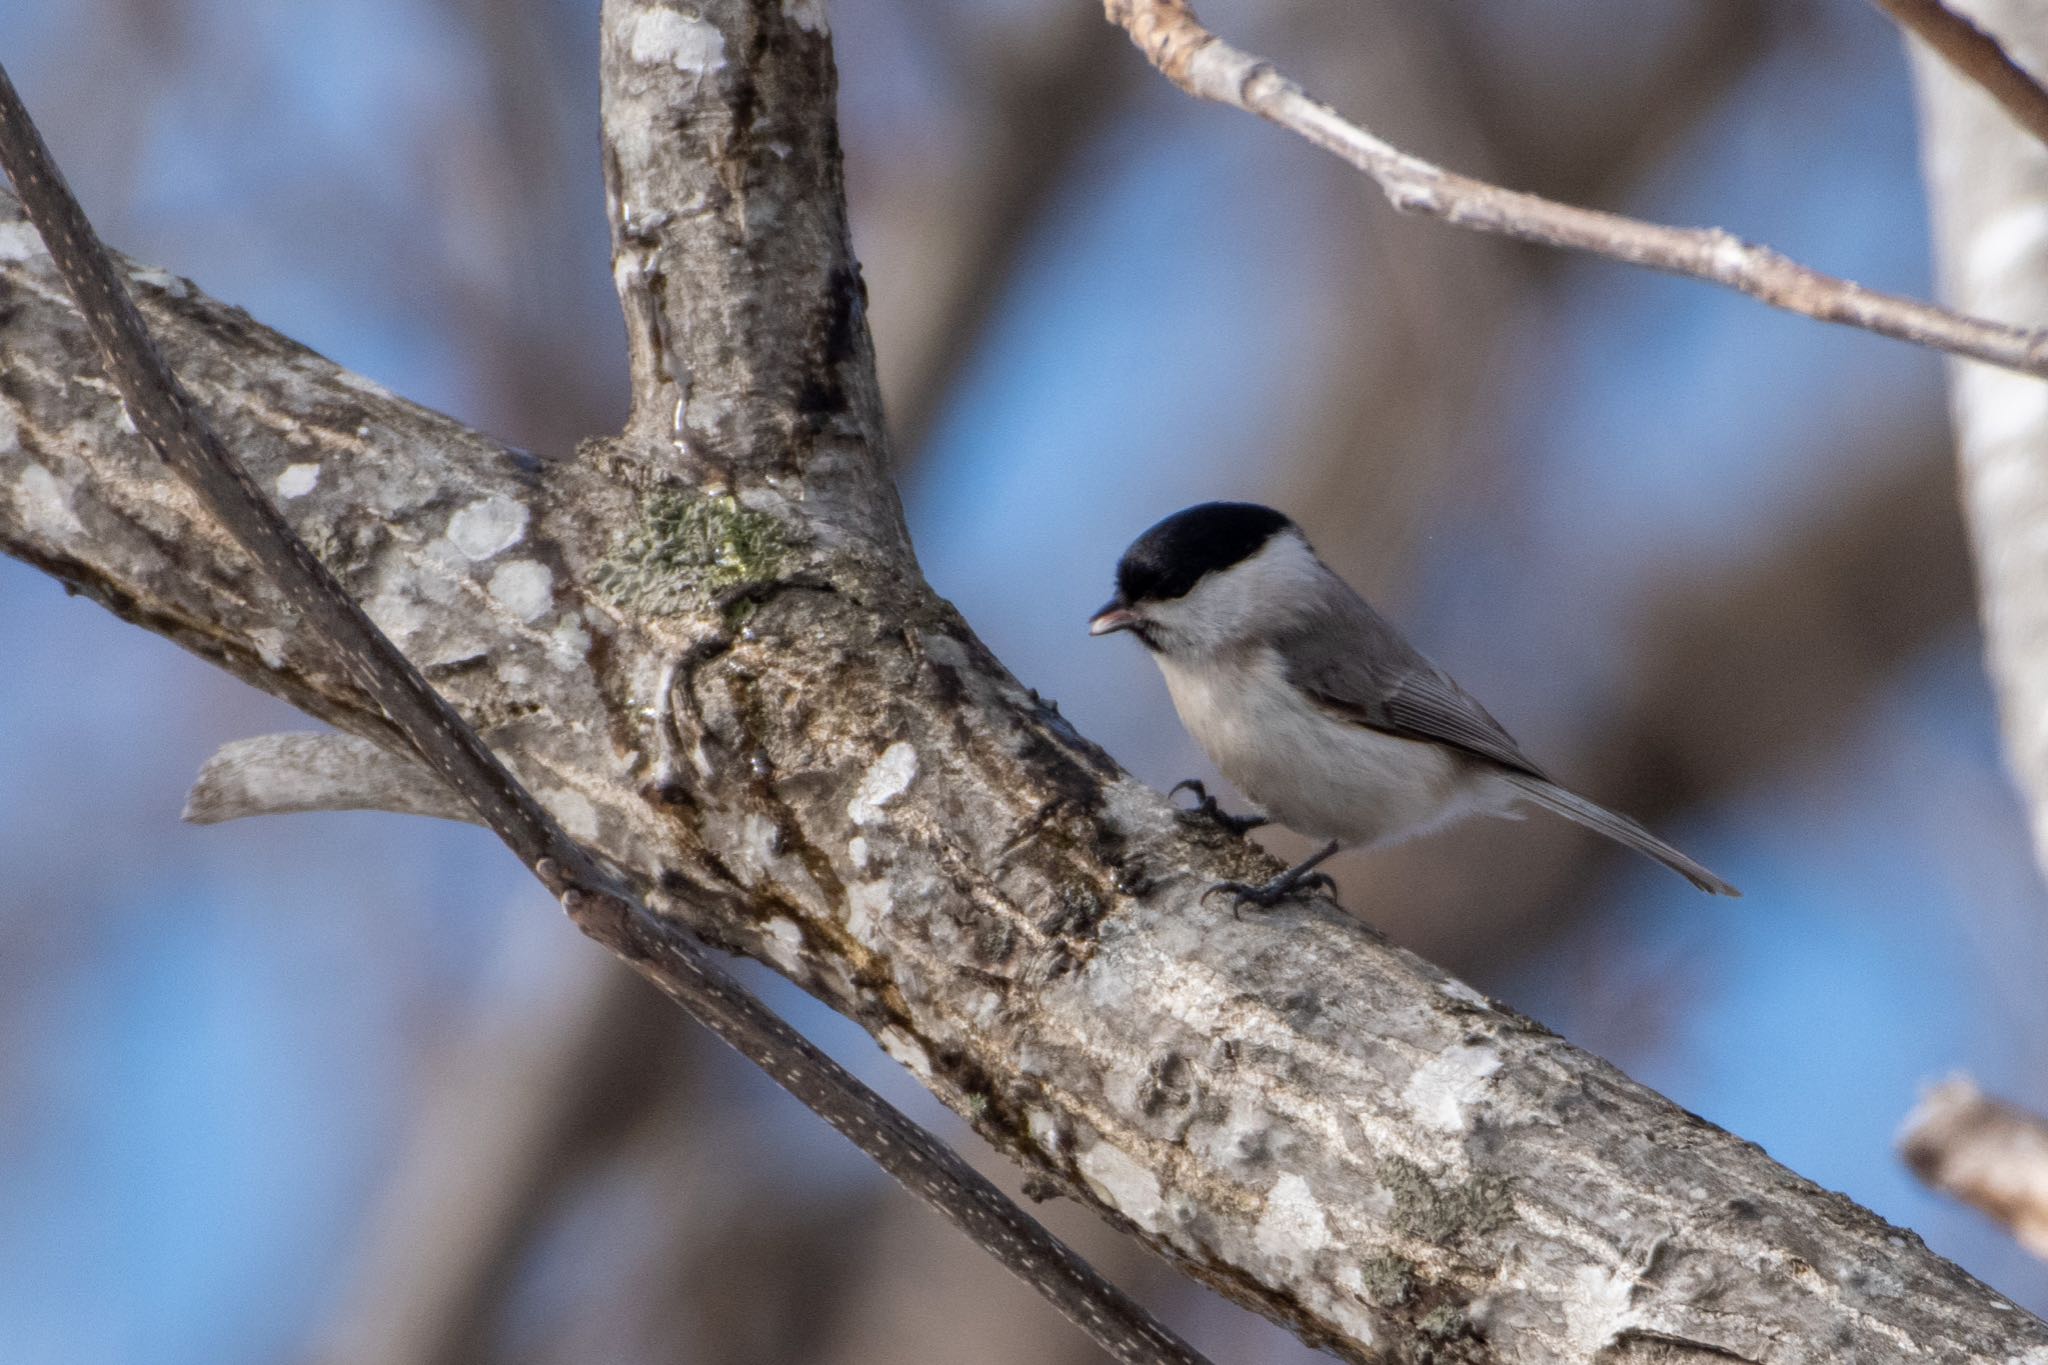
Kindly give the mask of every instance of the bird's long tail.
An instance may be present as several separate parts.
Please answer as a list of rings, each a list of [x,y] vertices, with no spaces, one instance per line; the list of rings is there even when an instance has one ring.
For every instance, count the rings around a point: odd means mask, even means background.
[[[1686,878],[1702,891],[1737,898],[1742,892],[1688,856],[1663,841],[1626,816],[1613,812],[1547,780],[1520,773],[1503,773],[1504,778],[1535,803],[1652,858]]]

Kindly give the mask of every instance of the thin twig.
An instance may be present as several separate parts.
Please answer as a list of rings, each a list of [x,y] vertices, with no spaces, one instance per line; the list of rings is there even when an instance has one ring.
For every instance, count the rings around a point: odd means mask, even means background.
[[[2001,43],[1969,19],[1936,0],[1871,0],[1899,24],[1925,42],[1957,72],[1980,86],[2041,143],[2048,144],[2048,94],[2031,74],[2014,60]]]
[[[294,611],[321,636],[408,742],[557,895],[581,930],[611,949],[927,1201],[1048,1298],[1120,1361],[1197,1363],[1204,1359],[1108,1282],[977,1172],[817,1049],[718,968],[699,945],[622,895],[618,879],[562,830],[309,551],[229,452],[163,359],[103,246],[65,185],[4,70],[0,68],[0,159],[74,297],[136,427],[274,581]]]
[[[2048,376],[2048,330],[2018,328],[1877,291],[1819,272],[1720,229],[1682,229],[1561,203],[1460,175],[1408,154],[1334,113],[1265,61],[1236,49],[1202,26],[1185,0],[1105,0],[1106,12],[1165,76],[1188,93],[1258,115],[1332,152],[1372,177],[1397,209],[1539,244],[1584,250],[1620,261],[1728,286],[1779,308],[2040,376]]]

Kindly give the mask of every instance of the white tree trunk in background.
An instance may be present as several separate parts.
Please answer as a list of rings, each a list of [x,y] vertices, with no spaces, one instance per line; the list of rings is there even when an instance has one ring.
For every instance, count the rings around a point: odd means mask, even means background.
[[[2048,871],[2048,382],[1971,361],[1951,360],[1951,401],[1964,505],[1976,559],[1990,667],[1998,695],[2006,753],[2026,799],[2037,861]],[[2018,126],[1981,88],[1961,77],[1918,42],[1910,42],[1923,111],[1924,156],[1941,290],[1952,307],[2027,326],[2048,320],[2048,148]],[[2002,41],[2014,58],[2036,73],[2048,70],[2048,0],[1960,0],[1953,6]]]

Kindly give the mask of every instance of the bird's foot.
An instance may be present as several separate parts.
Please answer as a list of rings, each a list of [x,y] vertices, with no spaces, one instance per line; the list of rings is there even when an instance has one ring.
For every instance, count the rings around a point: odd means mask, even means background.
[[[1291,870],[1263,883],[1257,884],[1233,881],[1222,881],[1214,884],[1203,893],[1203,900],[1218,894],[1231,895],[1233,917],[1241,917],[1241,912],[1247,907],[1266,910],[1291,897],[1321,892],[1335,895],[1336,882],[1326,873],[1303,870]]]
[[[1206,818],[1234,835],[1242,835],[1271,823],[1267,817],[1257,815],[1235,816],[1223,811],[1214,797],[1209,794],[1201,780],[1189,779],[1177,783],[1168,793],[1170,799],[1184,789],[1191,792],[1196,797],[1196,804],[1181,813]]]

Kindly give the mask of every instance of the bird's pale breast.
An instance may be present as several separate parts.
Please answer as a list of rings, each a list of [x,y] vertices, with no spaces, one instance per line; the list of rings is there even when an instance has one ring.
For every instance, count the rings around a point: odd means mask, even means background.
[[[1223,774],[1268,815],[1298,833],[1351,845],[1377,843],[1419,833],[1463,814],[1481,794],[1471,766],[1441,745],[1399,738],[1338,718],[1313,703],[1289,683],[1277,654],[1263,646],[1219,658],[1212,656],[1193,667],[1156,655],[1181,720]]]

